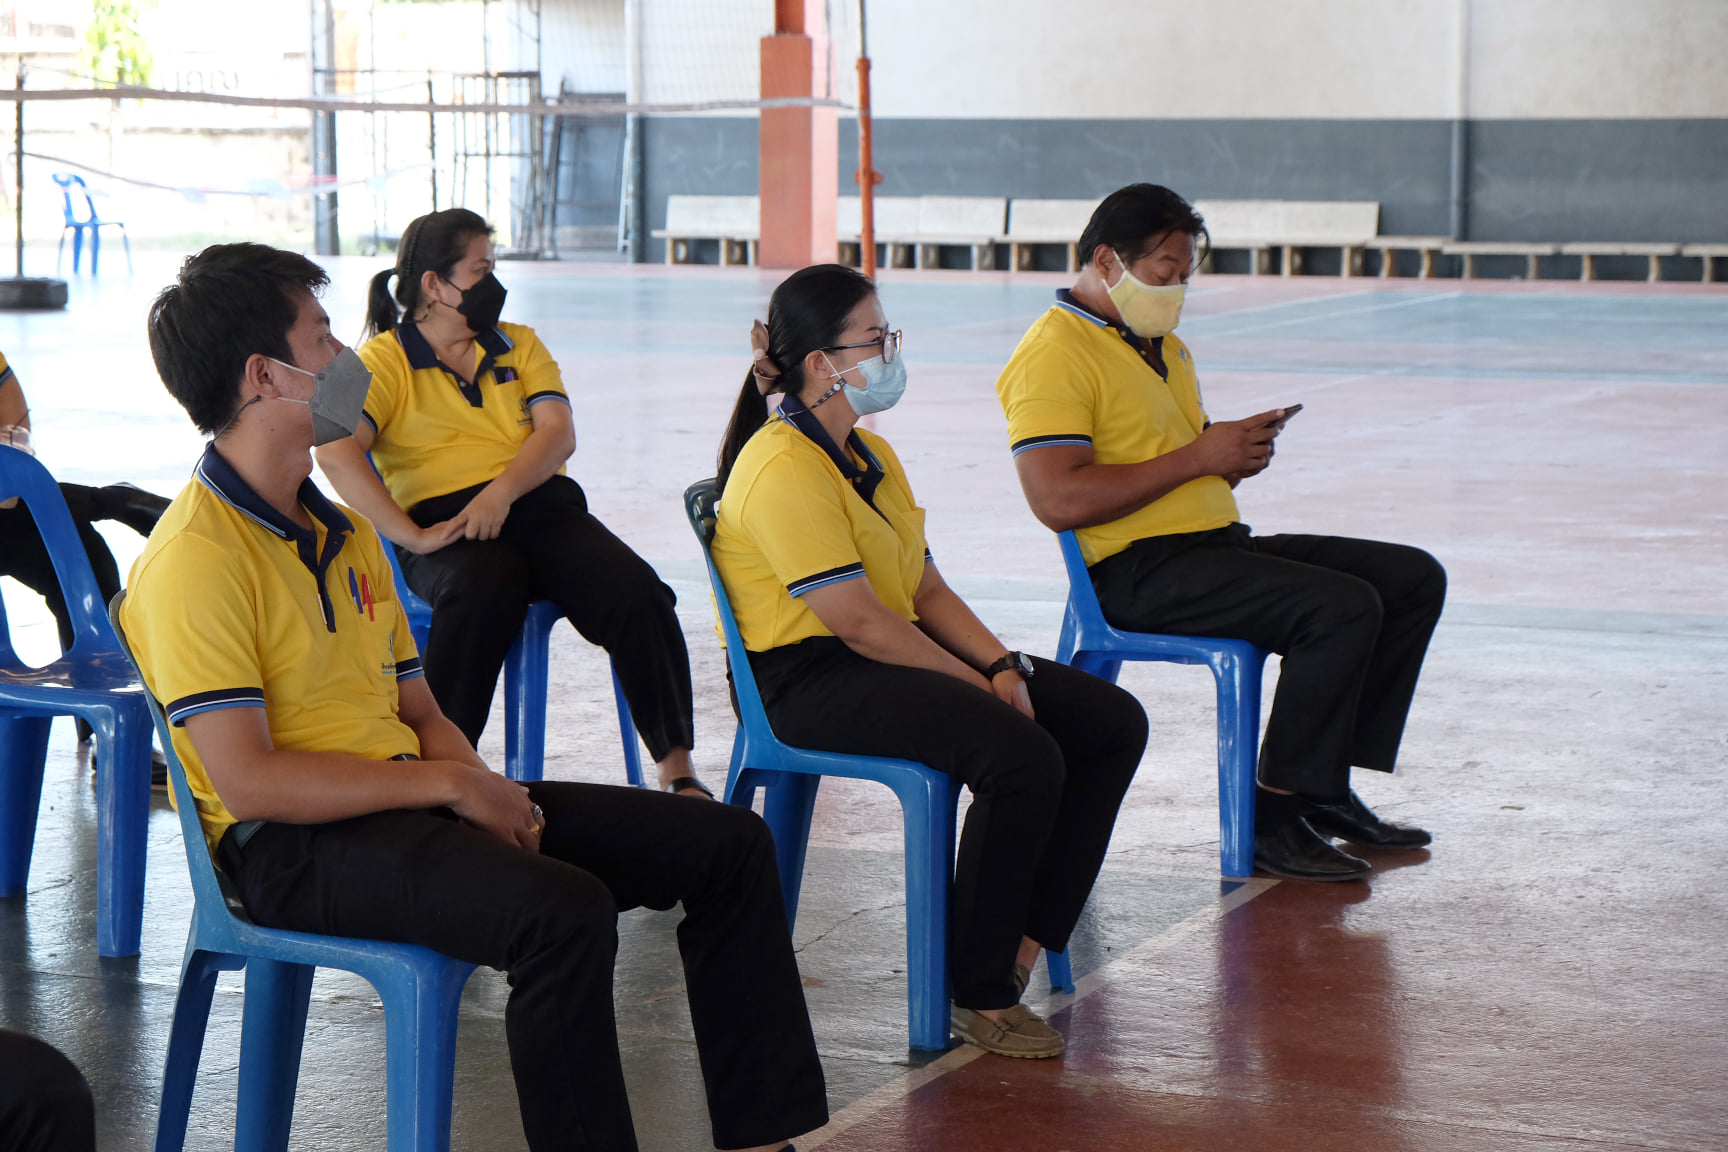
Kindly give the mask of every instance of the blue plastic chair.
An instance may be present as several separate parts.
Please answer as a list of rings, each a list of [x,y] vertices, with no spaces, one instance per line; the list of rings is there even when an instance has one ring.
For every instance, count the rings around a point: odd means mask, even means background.
[[[505,769],[507,777],[520,781],[538,781],[543,779],[549,675],[549,633],[562,616],[552,601],[537,601],[531,604],[521,632],[506,658],[504,670],[507,723]],[[392,568],[397,591],[418,648],[424,654],[432,615],[431,606],[407,587],[392,546],[386,541],[384,550]],[[628,783],[639,788],[646,787],[634,721],[614,667],[612,675]]]
[[[214,867],[192,794],[159,703],[146,695],[149,710],[167,757],[170,785],[181,826],[195,902],[167,1052],[154,1152],[176,1152],[184,1146],[192,1098],[218,972],[245,969],[245,984],[235,1130],[235,1149],[287,1152],[313,974],[321,966],[355,973],[373,984],[383,1004],[386,1032],[387,1140],[388,1152],[448,1152],[458,1004],[464,987],[475,966],[414,945],[308,934],[261,927],[251,923],[227,879]],[[118,616],[123,591],[109,609],[115,634],[125,643]]]
[[[910,1048],[937,1051],[947,1048],[950,1034],[947,964],[948,895],[952,873],[955,815],[960,783],[946,774],[911,761],[805,750],[784,745],[772,734],[725,588],[709,551],[714,529],[715,485],[712,479],[693,484],[685,493],[686,512],[702,546],[722,630],[740,715],[725,792],[727,802],[751,807],[757,787],[766,788],[764,815],[775,839],[778,866],[789,922],[795,923],[814,803],[822,775],[873,780],[893,788],[903,808],[906,888]]]
[[[1074,532],[1068,531],[1058,534],[1070,586],[1056,659],[1115,683],[1123,660],[1167,662],[1210,666],[1216,678],[1222,873],[1232,878],[1251,875],[1254,804],[1262,674],[1267,651],[1242,640],[1119,631],[1105,620]]]
[[[0,445],[0,500],[18,495],[33,516],[53,563],[73,627],[74,643],[60,658],[42,668],[25,667],[13,650],[2,603],[0,607],[0,896],[21,895],[27,887],[52,717],[74,716],[87,721],[95,735],[97,822],[97,944],[101,956],[132,956],[140,951],[151,771],[150,721],[142,685],[111,631],[87,556],[58,486],[45,468],[27,453]]]
[[[1057,535],[1070,584],[1056,659],[1115,683],[1124,660],[1202,664],[1211,668],[1216,679],[1221,840],[1221,872],[1228,877],[1246,877],[1252,873],[1254,805],[1262,671],[1267,652],[1247,641],[1121,631],[1105,620],[1074,531],[1063,531]],[[1067,954],[1048,954],[1051,984],[1068,991],[1074,990]]]
[[[101,229],[105,227],[120,228],[130,273],[133,269],[128,236],[123,222],[101,219],[96,210],[91,193],[81,177],[72,173],[53,173],[52,178],[62,191],[64,222],[57,252],[57,274],[61,264],[67,230],[73,231],[74,273],[78,273],[85,230],[90,232],[91,271],[93,276],[98,274]],[[79,220],[73,198],[73,184],[82,195],[86,210],[86,217]]]

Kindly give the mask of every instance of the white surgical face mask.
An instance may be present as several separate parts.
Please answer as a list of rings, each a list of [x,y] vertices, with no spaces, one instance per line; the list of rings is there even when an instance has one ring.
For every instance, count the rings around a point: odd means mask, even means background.
[[[314,444],[320,446],[352,436],[357,429],[373,375],[353,349],[344,347],[326,367],[315,373],[270,357],[273,362],[289,370],[314,377],[314,393],[309,401],[286,397],[277,398],[311,407],[314,423]]]
[[[1164,336],[1175,330],[1178,325],[1187,285],[1156,286],[1145,284],[1132,274],[1126,261],[1118,254],[1123,274],[1116,284],[1108,287],[1108,293],[1126,325],[1137,335],[1150,339]]]
[[[842,391],[858,417],[884,411],[894,406],[903,396],[908,378],[903,356],[896,356],[892,362],[886,362],[880,355],[864,361],[843,372],[835,370],[830,359],[830,378],[836,381],[830,389],[808,406],[813,410]],[[856,370],[864,378],[865,386],[861,387],[846,380],[846,373]]]

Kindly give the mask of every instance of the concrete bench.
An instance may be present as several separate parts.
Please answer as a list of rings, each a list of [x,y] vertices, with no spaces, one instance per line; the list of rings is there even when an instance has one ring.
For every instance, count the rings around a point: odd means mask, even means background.
[[[1281,274],[1287,276],[1299,273],[1303,248],[1339,248],[1341,255],[1340,276],[1360,275],[1363,250],[1378,231],[1378,202],[1253,200],[1196,200],[1193,207],[1205,218],[1214,249],[1248,249],[1252,275],[1264,272],[1272,248],[1281,249]]]
[[[1378,275],[1382,277],[1396,277],[1395,253],[1399,251],[1416,251],[1420,257],[1419,278],[1432,278],[1434,258],[1450,241],[1450,237],[1432,236],[1377,236],[1366,242],[1365,248],[1379,251],[1381,255]]]
[[[886,267],[909,267],[913,264],[918,222],[919,197],[874,196],[873,201],[875,242],[887,246]],[[837,204],[837,239],[839,246],[839,262],[856,267],[861,265],[860,250],[862,222],[861,198],[855,197],[840,197]]]
[[[974,270],[994,269],[995,244],[1005,233],[1008,202],[1006,198],[926,196],[919,198],[916,267],[939,267],[939,247],[944,246],[966,246],[970,253],[970,267]]]
[[[1559,245],[1551,243],[1507,242],[1491,241],[1449,241],[1441,247],[1443,254],[1463,256],[1463,279],[1475,279],[1475,260],[1481,256],[1523,256],[1526,260],[1526,278],[1530,280],[1539,279],[1538,259],[1543,256],[1551,256],[1558,253]]]
[[[1728,258],[1728,243],[1692,243],[1681,246],[1680,255],[1684,257],[1700,258],[1703,266],[1701,277],[1702,282],[1711,282],[1713,278],[1713,260],[1719,258]]]
[[[1008,228],[1004,237],[1010,248],[1010,271],[1022,271],[1030,269],[1033,244],[1062,244],[1066,252],[1066,271],[1076,273],[1079,266],[1078,241],[1100,201],[1068,199],[1014,199],[1008,205]]]
[[[757,196],[668,195],[666,228],[651,231],[651,236],[666,240],[666,264],[691,263],[694,240],[718,239],[722,265],[757,264],[760,233],[760,204]]]
[[[1647,281],[1660,282],[1660,257],[1679,255],[1680,245],[1672,243],[1632,243],[1572,242],[1560,244],[1559,252],[1564,255],[1576,255],[1581,257],[1580,279],[1586,281],[1596,280],[1594,259],[1598,256],[1642,256],[1648,259]]]
[[[1007,198],[927,196],[917,197],[877,197],[873,198],[875,242],[887,246],[886,267],[938,267],[940,246],[964,246],[970,249],[970,266],[974,269],[994,268],[994,245],[1003,236],[1007,205]],[[842,262],[854,264],[861,233],[861,200],[857,197],[842,197],[837,204],[837,239],[843,247],[840,256]]]

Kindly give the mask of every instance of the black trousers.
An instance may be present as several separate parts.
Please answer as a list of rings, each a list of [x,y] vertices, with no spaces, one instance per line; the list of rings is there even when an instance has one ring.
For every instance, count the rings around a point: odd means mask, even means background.
[[[1143,754],[1148,732],[1144,711],[1132,696],[1101,679],[1040,658],[1028,685],[1036,722],[995,697],[945,674],[869,660],[835,637],[818,637],[750,657],[770,723],[777,737],[796,748],[912,759],[961,779],[974,795],[958,843],[951,907],[951,984],[954,1003],[972,1009],[1001,1009],[1018,1002],[1012,967],[1022,935],[1054,950],[1064,950],[1103,862],[1119,806]]]
[[[73,632],[63,593],[44,542],[27,507],[20,501],[14,508],[0,510],[0,576],[10,576],[42,596],[56,620],[62,652],[72,647]],[[116,560],[99,532],[91,524],[95,520],[112,518],[108,507],[108,490],[62,482],[60,488],[88,558],[104,605],[112,601],[121,586]],[[88,740],[92,732],[82,719],[76,721],[79,740]],[[128,490],[116,489],[122,496]]]
[[[90,1087],[71,1061],[51,1045],[27,1035],[0,1030],[0,1148],[10,1152],[92,1152],[96,1149],[94,1103]]]
[[[0,575],[12,577],[42,596],[56,619],[63,651],[71,646],[73,634],[64,599],[46,547],[30,513],[22,502],[10,509],[0,510]],[[116,560],[91,521],[111,518],[105,510],[105,490],[72,484],[59,484],[106,605],[121,588]]]
[[[1427,552],[1401,545],[1339,537],[1300,535],[1251,536],[1245,524],[1213,531],[1143,540],[1090,568],[1104,617],[1125,630],[1244,639],[1282,655],[1281,672],[1259,759],[1259,779],[1268,786],[1324,801],[1341,800],[1348,791],[1350,766],[1392,772],[1426,649],[1445,602],[1445,569]]]
[[[551,600],[584,638],[608,651],[639,731],[656,762],[675,748],[694,746],[693,706],[688,653],[675,609],[675,595],[646,563],[588,512],[583,489],[568,477],[554,477],[514,502],[499,537],[491,541],[459,540],[427,556],[396,549],[408,586],[432,606],[433,616],[423,660],[429,686],[442,710],[476,744],[484,729],[503,662],[518,635],[531,601]],[[420,502],[409,515],[424,527],[454,517],[482,488],[478,486]]]
[[[716,1146],[747,1147],[796,1136],[827,1122],[825,1090],[780,893],[771,836],[759,818],[745,809],[633,788],[545,781],[527,786],[547,821],[538,856],[458,821],[446,810],[392,811],[321,825],[264,824],[241,849],[225,835],[218,852],[253,919],[266,926],[419,944],[456,958],[506,971],[512,989],[506,1009],[506,1031],[527,1142],[534,1152],[636,1148],[616,1037],[612,980],[619,910],[642,906],[665,910],[682,900],[685,916],[677,932]]]

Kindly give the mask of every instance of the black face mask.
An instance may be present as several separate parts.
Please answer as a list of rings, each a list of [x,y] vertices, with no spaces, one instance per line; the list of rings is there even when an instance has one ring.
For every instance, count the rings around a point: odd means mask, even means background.
[[[466,319],[472,332],[479,334],[494,329],[499,322],[507,294],[507,290],[491,272],[467,290],[458,289],[462,295],[462,302],[455,310]]]

